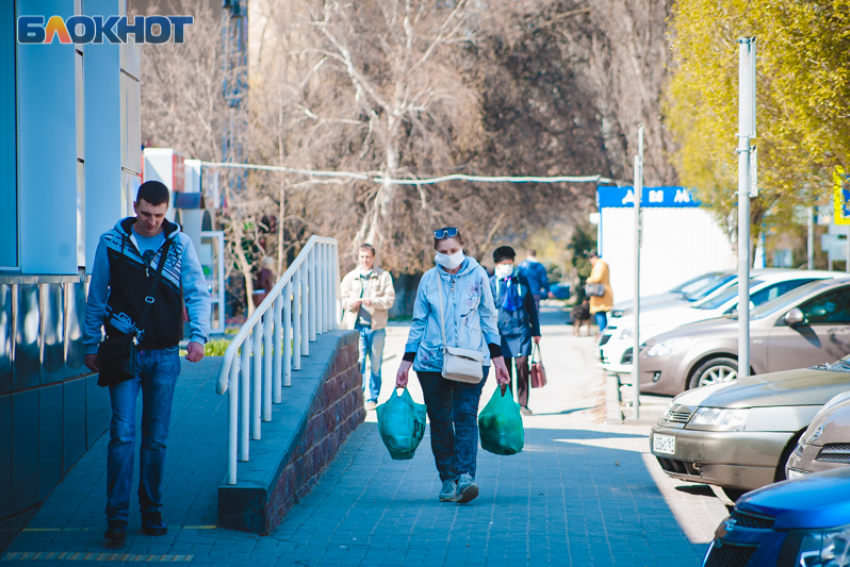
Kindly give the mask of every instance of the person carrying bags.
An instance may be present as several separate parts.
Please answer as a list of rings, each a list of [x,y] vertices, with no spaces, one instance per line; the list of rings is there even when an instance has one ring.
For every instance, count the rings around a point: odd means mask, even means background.
[[[498,313],[498,325],[501,338],[501,349],[509,372],[511,372],[511,359],[516,358],[517,378],[517,395],[521,413],[525,415],[533,415],[528,407],[530,384],[529,357],[532,353],[533,343],[539,345],[541,335],[538,312],[534,296],[527,280],[515,267],[516,252],[509,246],[501,246],[494,251],[495,273],[490,279],[490,285]]]
[[[456,227],[448,227],[433,232],[437,267],[427,271],[420,281],[414,305],[413,318],[403,359],[397,373],[396,387],[406,389],[410,367],[416,371],[423,393],[431,428],[431,445],[442,484],[439,499],[444,502],[466,503],[477,497],[479,490],[475,482],[478,441],[478,406],[483,386],[492,363],[498,384],[508,384],[510,379],[501,350],[496,311],[486,272],[473,258],[464,256],[462,235]]]

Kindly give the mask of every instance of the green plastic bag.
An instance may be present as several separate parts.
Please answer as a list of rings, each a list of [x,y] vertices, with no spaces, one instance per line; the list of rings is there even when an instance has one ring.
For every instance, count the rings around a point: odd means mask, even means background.
[[[524,429],[519,406],[514,400],[507,388],[497,387],[491,398],[479,415],[478,419],[480,439],[483,449],[498,455],[512,455],[522,451],[524,444]]]
[[[406,387],[400,396],[394,391],[389,400],[376,408],[380,435],[393,460],[408,460],[413,458],[416,449],[424,437],[426,418],[426,406],[414,402]]]

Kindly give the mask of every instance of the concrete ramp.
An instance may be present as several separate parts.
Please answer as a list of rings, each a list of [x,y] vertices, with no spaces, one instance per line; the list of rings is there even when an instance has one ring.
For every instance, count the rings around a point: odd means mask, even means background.
[[[250,461],[238,463],[238,483],[234,485],[220,484],[218,492],[218,527],[263,534],[269,533],[300,498],[308,493],[347,437],[365,418],[358,360],[358,333],[351,331],[336,331],[319,335],[316,342],[310,344],[310,356],[302,358],[302,369],[292,373],[292,386],[283,389],[282,403],[273,405],[272,421],[262,423],[262,439],[250,441]]]

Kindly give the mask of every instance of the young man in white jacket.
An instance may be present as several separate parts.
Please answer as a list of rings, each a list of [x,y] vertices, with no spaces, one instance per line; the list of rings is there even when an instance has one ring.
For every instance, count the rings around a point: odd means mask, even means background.
[[[344,311],[342,322],[342,328],[356,330],[360,333],[359,348],[359,360],[367,411],[376,409],[381,386],[381,368],[388,313],[395,300],[395,293],[391,274],[375,266],[375,250],[370,244],[364,244],[359,247],[358,258],[358,268],[348,273],[343,279],[341,285],[341,304]],[[371,375],[368,384],[365,375],[367,355],[370,361],[370,369]]]

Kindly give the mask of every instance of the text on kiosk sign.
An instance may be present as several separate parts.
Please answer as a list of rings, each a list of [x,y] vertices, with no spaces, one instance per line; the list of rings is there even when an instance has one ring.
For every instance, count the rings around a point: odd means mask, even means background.
[[[699,207],[700,203],[693,197],[689,189],[681,187],[668,186],[670,187],[644,187],[641,196],[641,207],[676,208]],[[597,190],[597,202],[598,208],[632,208],[634,204],[634,187],[599,186]]]

